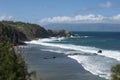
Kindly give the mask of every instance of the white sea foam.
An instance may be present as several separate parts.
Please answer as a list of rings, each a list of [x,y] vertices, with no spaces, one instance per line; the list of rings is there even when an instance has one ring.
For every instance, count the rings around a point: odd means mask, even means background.
[[[59,38],[55,37],[52,37],[48,38],[40,39],[37,41],[42,42],[49,42],[56,41],[60,41],[65,39],[65,37],[57,37]],[[36,41],[35,39],[34,41]]]
[[[35,40],[29,41],[25,41],[25,43],[30,44],[41,44],[41,46],[43,42],[44,43],[55,41],[60,41],[66,39],[65,37],[57,37],[59,38],[55,37],[49,37],[51,38],[46,38]]]
[[[107,79],[110,79],[110,73],[111,63],[113,61],[116,60],[120,61],[120,51],[107,50],[103,50],[102,48],[102,53],[97,53],[98,50],[100,50],[100,48],[98,48],[86,46],[75,45],[69,44],[49,43],[49,42],[62,40],[66,38],[45,38],[47,39],[32,40],[34,41],[27,42],[25,43],[35,44],[39,44],[45,46],[49,46],[55,48],[53,47],[57,48],[61,48],[58,50],[44,49],[43,50],[43,51],[47,51],[59,53],[64,53],[68,55],[70,56],[69,57],[74,59],[78,61],[85,69],[95,75],[100,75],[98,76],[103,77]],[[97,54],[98,57],[94,57],[93,59],[93,55],[91,59],[90,56],[80,55],[70,55],[68,54],[71,54],[72,53],[77,53],[82,54],[80,53],[85,54],[89,54],[94,55],[92,54]],[[66,49],[67,51],[62,50],[62,52],[60,49]],[[110,60],[107,61],[106,59],[110,59]],[[99,57],[102,57],[102,58],[99,59]],[[111,58],[113,60],[111,61]],[[105,63],[103,62],[106,61]],[[104,57],[102,56],[106,56]]]
[[[105,57],[104,58],[99,56],[94,56],[90,57],[92,56],[80,55],[71,55],[69,54],[79,53],[76,51],[70,51],[58,50],[46,49],[42,49],[42,51],[47,51],[59,53],[63,53],[68,54],[68,58],[69,57],[76,60],[77,62],[81,64],[84,68],[85,69],[95,75],[97,75],[104,78],[109,79],[110,79],[110,72],[111,62],[113,61],[109,60],[107,61]],[[104,62],[105,61],[107,62]]]
[[[101,55],[107,57],[115,59],[120,61],[120,51],[106,50],[103,49],[102,48],[102,53],[97,53],[99,49],[100,51],[101,49],[99,48],[92,47],[86,46],[81,46],[69,44],[60,44],[52,43],[48,43],[46,42],[50,42],[58,40],[58,41],[61,40],[66,39],[62,37],[63,38],[56,38],[52,37],[54,38],[49,38],[36,40],[30,41],[25,43],[38,44],[46,46],[55,47],[66,49],[74,50],[79,51],[84,53],[95,54],[96,52],[97,55]]]
[[[109,79],[110,79],[110,74],[111,76],[110,72],[111,64],[112,66],[111,62],[113,63],[115,63],[111,61],[113,60],[109,60],[107,61],[107,60],[104,56],[104,58],[101,56],[102,57],[98,56],[94,56],[90,57],[92,56],[80,55],[70,55],[71,54],[78,53],[78,51],[70,51],[58,50],[46,49],[42,49],[42,51],[47,51],[59,53],[63,53],[68,54],[68,57],[72,58],[73,59],[74,59],[83,66],[83,68],[95,75],[97,75],[104,78]],[[105,60],[106,62],[104,62]]]
[[[77,62],[81,64],[84,68],[85,69],[95,75],[99,75],[97,76],[105,78],[108,79],[110,79],[110,65],[108,64],[107,66],[107,62],[105,66],[105,64],[103,61],[104,64],[102,64],[102,61],[98,61],[98,60],[94,58],[93,60],[87,56],[74,55],[70,56],[72,55],[68,56],[69,57],[73,59],[77,60]],[[104,59],[103,58],[103,60],[104,60]]]
[[[76,53],[80,53],[80,51],[70,51],[66,50],[68,51],[64,50],[59,50],[47,49],[41,49],[42,51],[46,51],[58,53],[63,53],[67,55],[74,55]],[[82,54],[82,53],[81,52],[81,54]]]
[[[71,38],[87,38],[91,36],[82,36],[76,35],[78,36],[74,35],[76,36],[71,36]]]

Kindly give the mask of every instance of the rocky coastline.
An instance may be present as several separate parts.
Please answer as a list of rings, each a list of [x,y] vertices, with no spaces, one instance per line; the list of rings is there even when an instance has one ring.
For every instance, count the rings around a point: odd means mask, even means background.
[[[8,39],[13,45],[23,45],[25,44],[24,41],[29,41],[35,39],[41,38],[56,37],[70,37],[72,35],[69,31],[63,30],[47,30],[39,25],[35,24],[21,22],[7,21],[1,21],[0,24],[0,37],[1,41],[7,42]]]

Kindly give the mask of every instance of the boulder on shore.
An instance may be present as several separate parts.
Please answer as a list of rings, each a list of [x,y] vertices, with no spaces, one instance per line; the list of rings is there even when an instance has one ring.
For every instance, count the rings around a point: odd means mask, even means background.
[[[102,53],[102,50],[99,50],[98,53]]]

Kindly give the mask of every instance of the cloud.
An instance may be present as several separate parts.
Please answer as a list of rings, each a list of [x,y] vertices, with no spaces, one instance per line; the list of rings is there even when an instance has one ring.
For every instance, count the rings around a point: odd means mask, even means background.
[[[44,22],[53,23],[62,23],[63,22],[64,23],[77,22],[75,23],[80,22],[94,22],[92,21],[97,22],[102,21],[104,18],[104,16],[100,15],[96,15],[90,14],[88,15],[83,15],[85,16],[81,15],[77,15],[73,17],[65,16],[60,16],[49,18],[45,18],[40,20],[41,23],[46,23]]]
[[[101,7],[99,8],[109,8],[113,6],[113,4],[112,3],[108,1],[109,2],[107,2],[103,4],[98,5]]]
[[[117,15],[112,17],[113,20],[116,20],[120,21],[120,14]]]
[[[99,4],[98,6],[90,7],[86,7],[80,8],[80,10],[76,12],[76,14],[85,13],[92,13],[92,11],[96,11],[106,9],[113,7],[118,7],[119,9],[119,6],[115,6],[117,5],[112,3],[108,1],[105,3]]]
[[[5,20],[9,20],[7,21],[12,20],[13,20],[13,16],[9,16],[4,15],[0,16],[0,21]]]
[[[114,16],[108,17],[107,17],[100,15],[88,14],[90,15],[77,15],[72,17],[66,16],[60,16],[49,18],[44,18],[39,21],[41,23],[119,23],[120,21],[120,14]]]

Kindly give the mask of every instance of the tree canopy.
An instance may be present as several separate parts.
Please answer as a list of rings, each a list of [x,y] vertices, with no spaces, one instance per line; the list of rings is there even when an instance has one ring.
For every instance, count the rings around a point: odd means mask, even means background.
[[[112,75],[111,73],[111,80],[120,80],[120,64],[118,64],[114,66],[111,68]]]
[[[28,74],[26,65],[24,60],[20,54],[16,54],[12,45],[8,42],[9,43],[0,43],[0,80],[28,80],[26,78]]]

